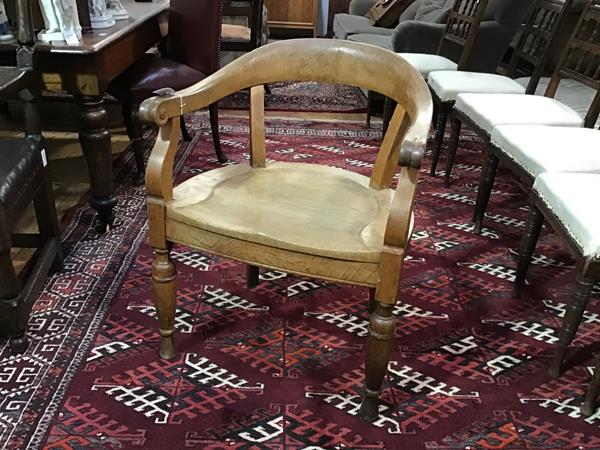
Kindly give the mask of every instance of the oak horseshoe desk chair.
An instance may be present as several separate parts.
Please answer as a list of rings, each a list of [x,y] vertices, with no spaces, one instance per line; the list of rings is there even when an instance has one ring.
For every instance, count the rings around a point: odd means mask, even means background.
[[[431,96],[422,76],[404,60],[390,51],[362,44],[320,39],[299,39],[269,44],[243,56],[198,84],[174,94],[148,99],[141,105],[140,115],[143,120],[156,123],[161,128],[146,171],[149,220],[149,239],[155,253],[152,274],[161,341],[160,356],[169,359],[176,357],[174,337],[176,298],[176,269],[170,257],[171,244],[178,243],[249,264],[250,286],[258,281],[258,266],[300,275],[365,286],[374,290],[366,349],[366,375],[364,400],[360,412],[362,418],[372,421],[378,418],[379,395],[388,364],[395,324],[393,308],[397,300],[399,279],[413,224],[412,209],[420,166],[432,118]],[[398,103],[380,150],[370,179],[339,168],[299,163],[265,163],[264,84],[291,80],[346,84],[377,90]],[[172,175],[182,115],[199,109],[235,92],[251,88],[250,135],[250,164],[228,166],[206,172],[174,187]],[[396,190],[390,188],[399,163],[400,171]],[[223,202],[227,202],[227,214],[223,214]]]

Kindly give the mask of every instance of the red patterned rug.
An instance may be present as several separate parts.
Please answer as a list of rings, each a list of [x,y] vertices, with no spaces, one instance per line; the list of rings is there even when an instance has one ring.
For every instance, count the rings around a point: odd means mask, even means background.
[[[278,82],[269,84],[270,94],[266,94],[265,110],[270,111],[319,112],[340,113],[359,113],[366,112],[367,102],[366,97],[359,88],[350,86],[319,83],[315,82]],[[242,91],[225,98],[219,102],[219,107],[225,109],[249,109],[249,95],[247,91]]]
[[[371,425],[356,418],[362,379],[363,342],[367,323],[367,290],[300,278],[273,271],[262,272],[262,284],[252,291],[245,288],[245,270],[240,264],[179,247],[174,252],[179,272],[177,329],[180,358],[171,362],[160,361],[150,282],[151,249],[147,246],[144,190],[129,183],[130,153],[118,161],[116,171],[119,201],[117,227],[104,237],[94,233],[91,209],[83,204],[74,210],[64,234],[67,255],[65,271],[51,278],[35,307],[30,324],[32,343],[26,354],[13,358],[4,344],[0,348],[0,441],[7,449],[132,449],[137,448],[334,449],[600,449],[600,413],[585,420],[578,409],[590,376],[589,356],[600,344],[599,290],[592,300],[571,353],[571,362],[560,380],[552,380],[546,373],[557,338],[555,330],[564,314],[574,276],[573,261],[551,232],[544,233],[532,268],[529,287],[521,301],[510,298],[515,252],[524,224],[526,197],[508,174],[499,173],[483,236],[473,235],[470,224],[482,146],[468,137],[461,147],[453,187],[446,189],[439,178],[421,177],[416,208],[416,227],[396,306],[398,325],[380,419]],[[331,164],[368,175],[374,161],[381,132],[365,129],[363,123],[271,120],[266,131],[270,159]],[[199,113],[189,124],[195,136],[192,144],[182,144],[176,170],[180,180],[216,166],[207,117]],[[233,164],[247,159],[248,129],[245,119],[222,119],[223,147]]]

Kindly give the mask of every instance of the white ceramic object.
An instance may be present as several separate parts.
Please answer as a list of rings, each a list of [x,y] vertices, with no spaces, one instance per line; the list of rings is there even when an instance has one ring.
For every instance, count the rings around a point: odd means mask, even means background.
[[[115,20],[129,20],[129,15],[126,9],[122,4],[121,0],[107,0],[107,7],[110,12]]]
[[[44,42],[65,41],[65,36],[68,35],[79,40],[81,39],[81,26],[79,20],[76,0],[39,0],[40,6],[44,20],[45,28],[38,35],[38,39]]]
[[[111,13],[108,9],[106,4],[106,0],[88,0],[89,7],[90,13],[90,19],[92,28],[97,29],[101,29],[110,27],[114,25],[115,21]]]

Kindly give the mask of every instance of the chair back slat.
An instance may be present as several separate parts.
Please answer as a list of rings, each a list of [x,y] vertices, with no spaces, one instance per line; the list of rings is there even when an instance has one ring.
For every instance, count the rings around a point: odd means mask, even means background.
[[[583,11],[567,45],[561,62],[552,77],[545,93],[546,97],[554,97],[561,81],[564,78],[575,80],[594,89],[596,94],[586,115],[584,123],[586,127],[593,127],[597,120],[600,113],[600,6],[596,1],[592,1]]]
[[[535,0],[526,19],[513,55],[509,64],[508,75],[516,78],[519,65],[523,61],[529,63],[534,69],[526,90],[527,94],[534,94],[548,62],[552,55],[552,51],[559,36],[558,32],[567,17],[573,0]]]
[[[462,52],[458,64],[458,70],[463,70],[469,59],[470,54],[473,48],[476,36],[487,6],[489,0],[456,0],[451,10],[448,18],[443,36],[438,49],[438,55],[444,55],[448,48],[449,44],[454,44],[462,47]]]

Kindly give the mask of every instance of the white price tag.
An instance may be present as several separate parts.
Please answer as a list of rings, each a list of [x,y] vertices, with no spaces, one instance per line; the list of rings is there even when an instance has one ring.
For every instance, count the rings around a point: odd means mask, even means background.
[[[43,167],[46,167],[48,163],[47,159],[46,150],[44,149],[42,149],[40,153],[41,153],[41,156]]]
[[[77,45],[79,44],[79,40],[73,28],[65,28],[64,32],[63,30],[63,35],[65,40],[68,45]]]

